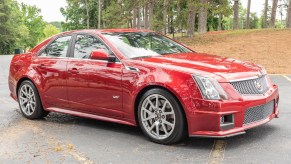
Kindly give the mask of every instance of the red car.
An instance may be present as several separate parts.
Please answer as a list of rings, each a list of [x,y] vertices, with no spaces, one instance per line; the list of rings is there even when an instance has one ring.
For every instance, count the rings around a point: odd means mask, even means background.
[[[9,86],[12,98],[19,102],[20,109],[24,117],[31,119],[36,119],[44,117],[51,111],[135,126],[140,126],[145,135],[155,142],[163,144],[170,144],[180,141],[187,136],[210,137],[227,137],[245,133],[246,130],[263,124],[278,116],[279,112],[278,107],[279,95],[277,85],[272,83],[266,73],[265,69],[258,65],[233,59],[198,53],[175,41],[154,32],[145,30],[119,29],[112,30],[86,30],[66,32],[49,38],[25,54],[15,55],[11,63],[9,78]]]

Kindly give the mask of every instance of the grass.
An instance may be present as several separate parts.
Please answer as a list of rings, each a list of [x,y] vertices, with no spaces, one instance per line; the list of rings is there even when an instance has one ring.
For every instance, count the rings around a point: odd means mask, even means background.
[[[196,34],[193,38],[185,37],[177,37],[176,39],[185,44],[196,51],[206,53],[228,57],[252,62],[260,64],[266,67],[269,73],[276,73],[291,74],[291,29],[252,29],[248,30],[243,30],[221,31],[215,31],[209,32],[205,34]]]

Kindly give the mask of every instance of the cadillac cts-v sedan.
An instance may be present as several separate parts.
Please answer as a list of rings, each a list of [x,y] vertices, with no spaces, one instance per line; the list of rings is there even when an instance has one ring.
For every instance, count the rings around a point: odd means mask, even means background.
[[[244,133],[248,129],[267,123],[279,114],[278,106],[279,98],[278,87],[271,82],[265,70],[262,66],[248,62],[196,52],[184,45],[152,31],[125,29],[115,29],[113,30],[84,30],[65,32],[45,40],[27,53],[15,55],[11,62],[9,78],[9,86],[11,93],[11,97],[18,101],[23,116],[29,119],[38,119],[46,116],[50,112],[56,112],[135,126],[139,126],[147,137],[154,142],[164,144],[170,144],[180,141],[187,136],[206,137],[228,137]]]

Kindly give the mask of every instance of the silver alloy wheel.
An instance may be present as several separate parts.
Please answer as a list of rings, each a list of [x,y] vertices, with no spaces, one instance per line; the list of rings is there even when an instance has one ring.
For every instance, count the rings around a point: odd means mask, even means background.
[[[29,85],[25,84],[21,86],[19,96],[19,100],[21,111],[25,113],[24,114],[29,116],[33,114],[36,108],[36,101],[35,94],[33,88]]]
[[[159,140],[164,139],[170,136],[173,132],[175,125],[175,113],[173,108],[171,104],[164,96],[157,94],[152,94],[147,97],[143,102],[141,108],[141,121],[147,133],[154,138]]]

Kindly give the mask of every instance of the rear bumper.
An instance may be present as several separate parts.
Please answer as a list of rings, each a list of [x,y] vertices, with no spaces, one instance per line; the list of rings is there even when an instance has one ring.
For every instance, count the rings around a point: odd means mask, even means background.
[[[246,133],[245,130],[253,128],[265,124],[270,121],[274,118],[279,116],[279,111],[277,101],[279,100],[279,96],[278,89],[276,85],[274,85],[271,90],[266,95],[262,95],[250,97],[245,97],[239,101],[208,101],[203,104],[212,104],[212,107],[216,105],[216,108],[205,110],[205,106],[202,111],[201,109],[196,111],[192,118],[188,119],[188,129],[190,137],[202,137],[219,138],[223,138],[230,137]],[[253,107],[266,104],[274,100],[274,105],[273,112],[265,118],[263,119],[246,124],[244,124],[245,114],[246,110]],[[222,127],[221,121],[221,117],[226,115],[232,115],[233,117],[232,126],[226,129]]]

